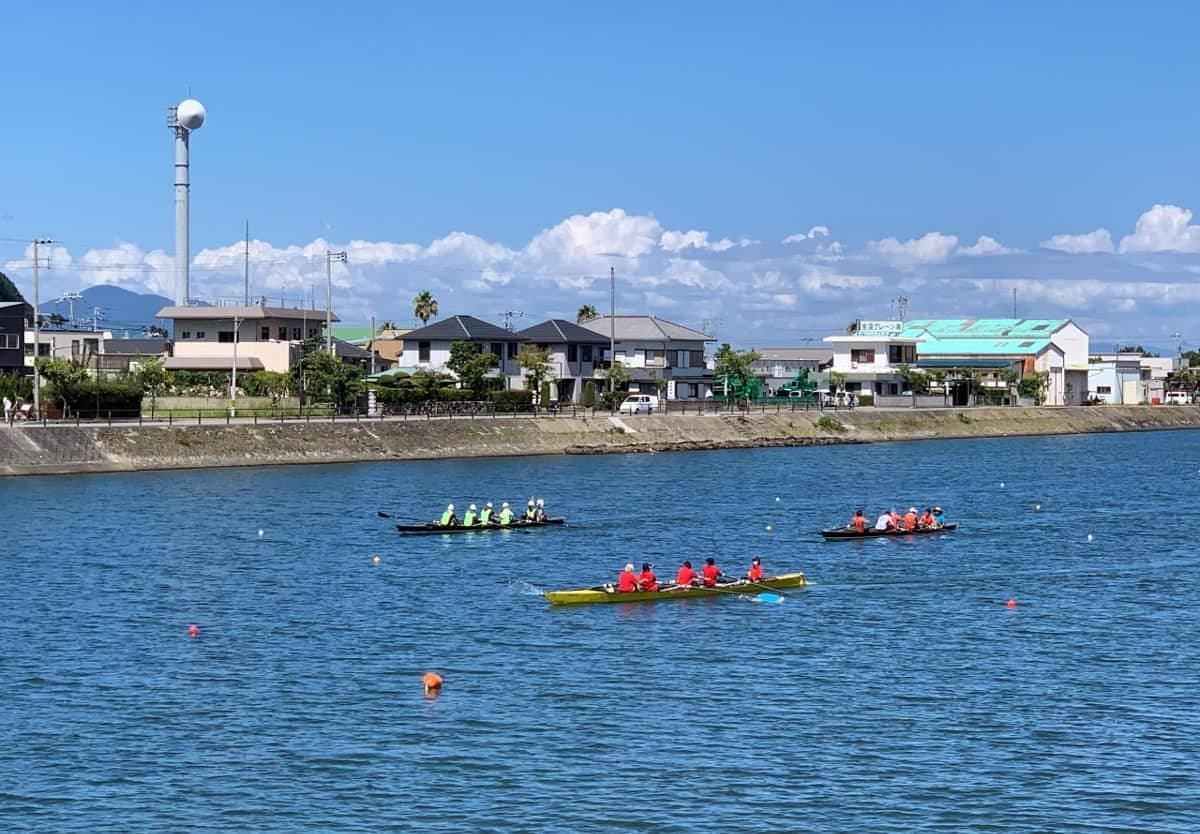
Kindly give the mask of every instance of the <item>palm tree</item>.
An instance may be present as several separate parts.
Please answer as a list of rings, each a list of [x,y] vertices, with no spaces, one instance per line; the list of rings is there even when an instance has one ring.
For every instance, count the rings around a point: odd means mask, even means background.
[[[395,324],[390,320],[389,320],[382,323],[379,328],[378,332],[382,332],[396,329]]]
[[[590,304],[584,304],[579,309],[577,313],[577,323],[582,323],[596,319],[599,315],[594,305]]]
[[[423,325],[427,324],[429,319],[438,315],[438,304],[431,294],[428,290],[422,290],[414,299],[413,303],[414,305],[413,310],[414,316],[421,320]]]

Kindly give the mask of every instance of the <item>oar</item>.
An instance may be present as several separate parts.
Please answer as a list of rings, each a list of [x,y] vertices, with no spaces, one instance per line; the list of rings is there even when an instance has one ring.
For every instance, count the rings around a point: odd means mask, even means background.
[[[416,519],[412,517],[391,515],[382,511],[377,511],[377,515],[382,518],[403,521],[410,521],[419,524],[432,524],[437,523],[422,519]]]

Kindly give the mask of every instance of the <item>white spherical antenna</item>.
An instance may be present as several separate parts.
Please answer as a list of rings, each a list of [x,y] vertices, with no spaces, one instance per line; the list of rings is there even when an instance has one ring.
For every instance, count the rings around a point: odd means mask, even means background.
[[[188,130],[195,130],[203,125],[207,112],[201,103],[193,99],[188,99],[181,102],[177,108],[176,117],[179,124]]]

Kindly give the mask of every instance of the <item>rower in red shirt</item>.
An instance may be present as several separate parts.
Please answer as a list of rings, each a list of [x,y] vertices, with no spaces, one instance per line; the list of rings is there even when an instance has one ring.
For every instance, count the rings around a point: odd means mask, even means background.
[[[641,591],[657,591],[659,588],[656,577],[652,570],[653,566],[649,563],[643,563],[641,573],[637,578],[637,588]]]
[[[860,533],[866,532],[868,521],[864,516],[864,512],[862,509],[858,509],[847,528],[853,529]]]
[[[634,573],[634,565],[629,562],[624,568],[619,577],[617,588],[618,592],[633,592],[637,590],[637,578]]]
[[[757,582],[763,579],[764,574],[760,558],[756,556],[752,560],[752,565],[748,573],[748,580],[752,582]]]
[[[722,575],[722,571],[715,564],[714,558],[708,557],[702,570],[703,578],[703,585],[706,587],[714,587]]]
[[[903,519],[903,526],[906,531],[911,531],[917,529],[918,517],[915,507],[911,507]]]
[[[690,586],[697,583],[699,579],[699,575],[694,570],[690,561],[685,561],[678,571],[677,575],[676,584],[680,586]]]

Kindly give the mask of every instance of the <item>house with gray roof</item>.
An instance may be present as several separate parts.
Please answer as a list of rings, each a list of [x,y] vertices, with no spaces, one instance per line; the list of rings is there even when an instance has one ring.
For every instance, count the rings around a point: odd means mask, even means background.
[[[701,331],[651,315],[622,315],[614,317],[602,316],[580,325],[602,337],[610,337],[614,342],[615,358],[629,369],[631,378],[630,391],[656,394],[661,383],[665,382],[664,396],[668,399],[679,400],[702,399],[710,396],[714,379],[706,358],[706,344],[716,340]],[[606,349],[604,358],[606,363],[612,359]]]
[[[434,372],[448,372],[445,367],[450,358],[450,346],[457,341],[473,342],[482,352],[489,352],[498,359],[490,375],[505,378],[508,385],[513,388],[512,381],[521,379],[521,371],[517,359],[520,347],[527,339],[514,332],[468,315],[454,315],[404,334],[403,348],[398,357],[398,365]]]
[[[551,372],[557,395],[554,399],[561,403],[583,402],[583,388],[588,381],[595,381],[599,390],[603,390],[604,379],[595,377],[609,342],[608,338],[578,324],[564,319],[551,319],[518,332],[528,343],[550,350]]]

